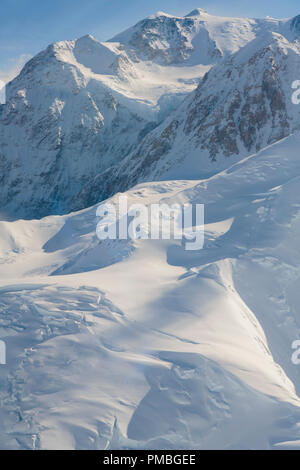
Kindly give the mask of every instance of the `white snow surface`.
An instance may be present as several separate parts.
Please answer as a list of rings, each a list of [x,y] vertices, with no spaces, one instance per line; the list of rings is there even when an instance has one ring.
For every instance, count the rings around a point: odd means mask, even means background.
[[[7,343],[8,364],[0,367],[1,387],[1,448],[67,449],[157,449],[161,448],[210,449],[265,449],[298,447],[300,414],[300,369],[291,362],[291,344],[299,335],[299,259],[298,240],[300,213],[299,185],[300,167],[298,152],[300,136],[295,134],[205,180],[177,180],[141,184],[127,192],[129,202],[149,204],[158,202],[173,203],[196,202],[205,204],[206,217],[204,250],[186,252],[179,241],[99,241],[96,236],[96,206],[64,216],[50,216],[40,220],[1,222],[0,313],[1,336]]]

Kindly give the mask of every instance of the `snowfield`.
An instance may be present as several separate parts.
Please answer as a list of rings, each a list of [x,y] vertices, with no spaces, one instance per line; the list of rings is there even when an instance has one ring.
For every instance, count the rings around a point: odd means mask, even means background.
[[[9,103],[0,109],[1,218],[0,223],[0,337],[7,346],[7,365],[0,365],[0,449],[300,449],[300,367],[292,362],[292,343],[300,337],[300,253],[299,249],[300,211],[299,108],[291,103],[291,83],[300,71],[299,20],[216,18],[199,9],[182,18],[159,12],[103,44],[90,36],[53,45],[30,61],[9,87]],[[96,235],[98,202],[109,196],[108,203],[115,203],[122,192],[132,204],[205,204],[205,242],[202,250],[186,251],[180,240],[99,240]]]
[[[1,246],[1,333],[7,344],[8,364],[1,367],[1,446],[5,448],[90,449],[119,448],[169,448],[200,449],[295,448],[299,440],[300,404],[298,396],[300,385],[299,368],[291,363],[292,342],[299,337],[299,258],[298,241],[300,200],[298,190],[300,171],[298,152],[300,136],[293,135],[205,180],[197,181],[182,180],[142,184],[127,192],[131,202],[205,202],[206,224],[204,249],[197,252],[184,251],[179,241],[99,241],[96,237],[96,206],[76,213],[30,221],[1,222],[1,232],[4,242]]]

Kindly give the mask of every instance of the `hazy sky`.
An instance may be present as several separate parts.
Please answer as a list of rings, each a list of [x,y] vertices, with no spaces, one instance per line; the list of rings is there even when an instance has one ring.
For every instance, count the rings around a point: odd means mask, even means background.
[[[202,8],[213,14],[224,16],[264,17],[268,15],[279,18],[286,18],[300,14],[299,0],[209,0],[101,0],[0,0],[0,79],[6,80],[12,77],[25,61],[51,43],[59,40],[72,39],[90,33],[100,40],[104,40],[134,24],[141,19],[158,11],[164,11],[172,14],[185,15],[195,8]]]

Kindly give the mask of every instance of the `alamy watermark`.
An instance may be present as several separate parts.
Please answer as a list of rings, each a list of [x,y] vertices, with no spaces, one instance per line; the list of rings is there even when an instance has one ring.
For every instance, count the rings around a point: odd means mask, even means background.
[[[292,103],[296,105],[299,105],[300,103],[300,80],[296,80],[292,82],[291,88],[295,90],[292,95]]]
[[[0,365],[5,365],[6,363],[6,343],[4,341],[0,340]]]
[[[128,199],[126,195],[120,195],[117,203],[102,203],[97,209],[96,215],[101,218],[97,225],[96,232],[99,239],[124,240],[128,239],[137,240],[168,240],[172,239],[183,241],[185,250],[199,250],[203,248],[204,242],[204,204],[175,204],[171,205],[163,204],[151,204],[149,205],[137,204],[128,205]]]
[[[6,85],[1,79],[0,81],[0,104],[5,104],[6,102]]]
[[[294,365],[299,365],[300,363],[300,341],[299,339],[294,341],[293,342],[291,346],[293,350],[295,350],[293,354],[292,355],[291,360]]]

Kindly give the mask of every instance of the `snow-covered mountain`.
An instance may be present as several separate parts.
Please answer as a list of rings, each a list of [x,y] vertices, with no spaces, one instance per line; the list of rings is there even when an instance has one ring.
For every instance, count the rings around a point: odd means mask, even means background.
[[[179,107],[166,118],[161,125],[148,134],[137,148],[118,165],[99,175],[82,190],[77,198],[79,206],[90,205],[121,190],[125,190],[139,182],[175,178],[200,178],[214,173],[240,159],[286,137],[300,128],[300,108],[292,102],[292,83],[300,77],[300,41],[292,35],[289,42],[282,34],[270,32],[258,37],[211,69],[204,77],[195,91],[190,94]]]
[[[15,449],[300,449],[300,368],[292,360],[292,343],[300,338],[299,296],[300,260],[298,241],[300,229],[300,107],[292,103],[292,82],[300,79],[300,16],[288,20],[219,18],[198,9],[181,18],[159,12],[103,44],[90,36],[54,44],[30,61],[8,87],[8,102],[0,108],[1,221],[0,226],[0,337],[7,345],[7,365],[0,365],[0,448]],[[186,251],[180,240],[99,240],[96,235],[97,203],[110,195],[109,203],[117,202],[119,191],[125,191],[129,204],[205,204],[205,240],[203,250]]]
[[[268,36],[270,31],[280,32],[290,41],[297,36],[299,27],[296,19],[283,21],[272,19],[258,20],[214,17],[199,9],[182,18],[160,13],[146,19],[107,42],[100,43],[89,35],[77,40],[61,42],[52,45],[28,62],[18,77],[7,86],[7,104],[0,109],[0,168],[2,185],[0,199],[2,217],[38,217],[54,213],[61,213],[84,207],[84,198],[80,193],[96,177],[134,151],[146,135],[166,118],[180,103],[184,97],[195,89],[201,78],[212,66],[226,60],[237,60],[232,66],[238,68],[239,60],[230,57],[250,42],[262,36]],[[215,71],[217,80],[222,68]],[[232,76],[233,87],[238,76]],[[223,149],[215,149],[214,153],[222,153]],[[212,87],[216,86],[212,73]],[[99,192],[95,191],[94,198],[98,197]],[[187,112],[183,107],[181,113]]]

